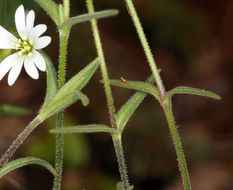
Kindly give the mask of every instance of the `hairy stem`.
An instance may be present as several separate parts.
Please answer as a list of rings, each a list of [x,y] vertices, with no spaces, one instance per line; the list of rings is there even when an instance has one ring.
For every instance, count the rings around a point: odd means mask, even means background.
[[[158,70],[154,59],[143,29],[142,25],[140,21],[133,3],[132,0],[125,0],[126,4],[128,8],[133,21],[140,40],[142,45],[149,64],[153,75],[160,93],[160,98],[163,100],[163,98],[166,93],[163,83]],[[175,148],[178,159],[179,165],[180,168],[183,181],[184,187],[187,190],[191,190],[191,188],[188,171],[182,146],[180,138],[178,132],[176,128],[175,120],[173,115],[170,101],[168,105],[166,105],[161,101],[165,116],[166,116],[171,134]]]
[[[0,163],[0,171],[1,169],[8,161],[11,157],[24,141],[28,136],[42,121],[40,121],[37,117],[23,130],[13,142],[11,145],[1,158]]]
[[[98,56],[99,56],[100,61],[100,65],[102,76],[103,81],[104,85],[107,102],[109,110],[112,127],[117,128],[116,122],[115,111],[114,103],[110,85],[109,80],[107,68],[104,56],[104,54],[101,41],[99,32],[97,24],[97,21],[94,19],[92,19],[91,22],[92,29],[96,46]],[[94,8],[92,0],[87,0],[86,2],[89,14],[90,13],[94,13]]]
[[[163,97],[165,93],[165,89],[163,84],[158,70],[154,59],[149,45],[146,37],[141,23],[138,16],[135,8],[133,4],[132,0],[125,0],[126,3],[130,12],[130,14],[134,23],[135,27],[142,45],[146,56],[154,77],[156,82],[156,84],[160,92],[160,96]]]
[[[108,73],[103,50],[99,32],[97,24],[97,21],[94,19],[92,19],[91,22],[92,29],[96,46],[97,52],[100,59],[100,64],[103,82],[109,111],[111,123],[112,128],[117,128],[116,119],[116,115],[113,98],[109,81]],[[115,148],[117,158],[118,162],[119,170],[124,189],[125,190],[129,190],[129,183],[127,173],[127,168],[125,162],[123,150],[121,140],[121,135],[117,137],[119,138],[114,138],[114,136],[112,136],[112,138]],[[92,0],[86,0],[87,7],[89,13],[94,13],[94,6]]]
[[[130,185],[128,180],[127,169],[124,156],[123,148],[122,144],[122,140],[121,135],[116,135],[118,136],[113,137],[115,136],[111,137],[113,138],[113,141],[114,145],[117,158],[119,167],[119,169],[124,190],[128,190],[130,189]]]
[[[70,0],[63,0],[64,12],[64,17],[66,21],[69,17],[70,15]]]
[[[69,35],[69,29],[63,29],[65,30],[59,31],[60,43],[59,63],[58,86],[60,88],[58,89],[62,88],[65,82],[66,64],[67,47]],[[64,142],[64,135],[62,134],[57,134],[56,137],[56,154],[55,167],[57,174],[57,175],[54,180],[54,183],[53,190],[59,190],[61,189],[61,185],[63,166],[63,162]],[[56,128],[62,128],[63,126],[63,112],[61,112],[57,114],[56,124]]]
[[[170,101],[169,103],[164,105],[163,107],[164,111],[169,127],[169,128],[175,148],[178,160],[179,166],[178,166],[182,176],[184,188],[186,190],[191,190],[189,175],[185,158],[184,152],[182,146],[182,145],[179,134],[177,129],[178,127],[175,122],[174,116],[172,110],[172,105]]]

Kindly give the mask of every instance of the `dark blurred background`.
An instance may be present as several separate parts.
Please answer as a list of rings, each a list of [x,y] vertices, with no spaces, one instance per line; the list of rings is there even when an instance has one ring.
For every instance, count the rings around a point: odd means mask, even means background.
[[[137,9],[154,54],[167,90],[171,89],[179,85],[183,85],[206,89],[217,93],[222,96],[222,101],[217,101],[195,96],[175,96],[173,106],[185,152],[192,184],[194,190],[233,190],[233,138],[232,119],[233,93],[232,89],[233,69],[233,0],[134,0]],[[151,96],[147,96],[130,121],[123,137],[123,141],[130,179],[136,190],[143,190],[147,189],[178,190],[182,189],[182,183],[173,146],[166,122],[160,107]],[[108,134],[91,134],[87,135],[65,135],[65,153],[63,183],[63,190],[108,190],[115,189],[115,185],[119,178],[117,163],[111,139]],[[123,0],[95,0],[96,10],[102,10],[112,8],[120,10],[119,16],[98,21],[109,72],[111,78],[118,79],[122,76],[128,80],[145,80],[150,74],[150,70]],[[7,85],[7,75],[0,83],[0,104],[10,104],[24,107],[33,111],[29,116],[1,116],[0,123],[1,130],[0,137],[0,155],[4,152],[16,136],[36,115],[44,98],[46,83],[45,73],[40,72],[40,80],[33,80],[23,71],[12,88]],[[90,104],[85,108],[78,102],[65,111],[65,125],[77,125],[95,123],[109,124],[108,112],[102,84],[98,82],[101,78],[99,70],[83,91],[90,99]],[[96,57],[96,52],[89,23],[84,23],[73,27],[70,37],[67,71],[67,80],[75,74]],[[35,156],[54,163],[54,150],[55,136],[47,131],[55,125],[54,117],[45,122],[37,129],[30,136],[13,157]],[[55,26],[43,10],[33,0],[8,0],[7,15],[4,27],[15,32],[14,13],[18,5],[23,3],[25,7],[36,11],[36,24],[46,23],[48,27],[46,34],[51,36],[54,41],[45,49],[57,68],[58,52],[58,34]],[[43,168],[34,166],[29,166],[16,170],[8,175],[18,182],[28,190],[50,190],[53,182],[53,176]],[[117,110],[127,101],[134,91],[112,87]],[[86,12],[85,0],[71,0],[72,17]],[[7,190],[16,189],[5,181],[0,179],[0,190]]]

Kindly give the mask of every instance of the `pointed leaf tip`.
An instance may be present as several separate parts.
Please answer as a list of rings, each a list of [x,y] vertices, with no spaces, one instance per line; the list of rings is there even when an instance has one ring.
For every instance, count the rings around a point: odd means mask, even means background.
[[[210,91],[200,89],[189,87],[183,86],[179,86],[181,87],[177,87],[169,91],[165,94],[164,99],[170,98],[169,99],[174,95],[177,94],[185,94],[196,95],[210,98],[218,100],[222,99],[221,98],[220,96]]]

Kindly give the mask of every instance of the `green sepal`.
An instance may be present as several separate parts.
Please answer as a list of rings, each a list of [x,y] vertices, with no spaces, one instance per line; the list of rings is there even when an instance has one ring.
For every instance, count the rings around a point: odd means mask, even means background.
[[[31,111],[27,109],[19,107],[6,104],[2,104],[1,106],[0,104],[0,115],[26,115],[30,113]]]
[[[50,59],[45,53],[41,51],[40,53],[41,53],[45,60],[46,64],[46,69],[47,81],[46,94],[45,98],[44,103],[41,109],[43,109],[51,103],[57,92],[57,74],[53,64]]]
[[[46,12],[51,18],[55,23],[58,27],[59,25],[59,16],[58,5],[52,0],[35,0],[35,2],[37,2],[41,8],[43,8]]]
[[[184,94],[195,95],[202,96],[218,100],[222,99],[221,98],[220,96],[212,92],[200,89],[189,87],[183,86],[179,86],[181,87],[177,87],[167,92],[164,97],[164,100],[169,100],[170,102],[170,98],[171,99],[173,95],[178,94]]]
[[[0,171],[0,178],[1,178],[8,173],[14,170],[27,165],[35,164],[40,165],[44,167],[50,171],[54,176],[56,176],[56,172],[52,165],[45,161],[41,159],[33,157],[24,157],[26,158],[22,158],[15,160],[11,161],[4,165]]]
[[[146,97],[147,93],[145,92],[138,91],[124,104],[118,112],[116,118],[117,122],[117,126],[120,132],[122,133],[127,123],[132,116],[135,111],[144,99]],[[150,76],[147,80],[146,82],[153,83],[154,83],[154,79],[153,76]]]
[[[62,24],[60,28],[62,29],[67,27],[71,27],[76,24],[84,22],[89,21],[92,19],[99,19],[108,17],[117,15],[118,14],[118,10],[104,10],[106,11],[101,11],[89,14],[84,14],[73,17],[67,20]]]
[[[92,124],[90,125],[85,125],[75,126],[59,128],[55,128],[50,130],[51,133],[68,134],[73,133],[89,133],[106,132],[112,134],[117,134],[119,133],[117,129],[111,128],[105,125],[97,124]]]

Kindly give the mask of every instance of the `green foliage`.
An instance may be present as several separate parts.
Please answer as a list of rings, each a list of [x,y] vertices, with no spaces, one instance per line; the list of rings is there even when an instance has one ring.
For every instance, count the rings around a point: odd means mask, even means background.
[[[56,71],[54,67],[54,65],[49,58],[45,53],[41,51],[40,53],[42,54],[44,58],[46,63],[46,67],[47,79],[46,94],[45,99],[43,104],[42,109],[46,107],[51,103],[57,92],[57,75]]]
[[[31,157],[24,157],[26,158],[22,158],[9,162],[3,166],[3,167],[0,171],[0,178],[7,174],[8,173],[18,168],[28,165],[35,164],[40,165],[44,167],[50,171],[55,177],[56,173],[56,172],[52,165],[51,165],[47,162],[43,160],[37,158]]]
[[[108,17],[117,15],[118,13],[118,11],[116,10],[104,10],[106,11],[101,11],[89,14],[84,14],[73,17],[67,20],[61,25],[60,29],[66,28],[67,27],[71,27],[76,24],[84,22],[89,21],[92,19],[99,19]]]
[[[40,120],[44,120],[49,117],[63,110],[75,102],[79,99],[81,99],[83,104],[85,105],[89,102],[87,97],[82,93],[80,92],[85,85],[86,85],[93,75],[98,67],[99,63],[98,59],[95,59],[95,60],[77,74],[72,78],[59,90],[54,98],[50,104],[46,107],[42,109],[41,110],[39,116]]]
[[[164,95],[164,100],[166,100],[171,99],[173,95],[178,94],[184,94],[195,95],[202,96],[218,100],[222,99],[221,98],[220,96],[212,92],[200,89],[190,87],[180,86],[181,87],[177,87],[167,92],[165,96]]]
[[[56,24],[58,27],[59,23],[59,18],[58,5],[52,0],[35,0],[35,2],[37,2],[45,11],[51,18]]]
[[[141,91],[137,92],[121,107],[121,108],[118,112],[116,118],[117,122],[117,126],[120,132],[122,133],[127,123],[138,107],[146,96],[148,94],[145,92],[139,92]],[[154,80],[153,76],[150,76],[147,80],[148,83],[153,83],[154,81]]]
[[[153,84],[146,82],[129,81],[125,82],[118,80],[110,80],[110,83],[111,85],[125,88],[132,89],[139,91],[148,93],[152,95],[160,102],[160,98],[158,89]]]
[[[103,132],[107,132],[111,134],[118,134],[118,130],[113,128],[111,128],[105,125],[96,124],[92,124],[90,125],[86,125],[76,126],[60,128],[55,128],[49,131],[52,133],[66,134],[69,133],[90,133]]]
[[[23,108],[15,106],[5,104],[1,104],[3,105],[0,105],[0,115],[26,115],[30,113],[30,110]]]

